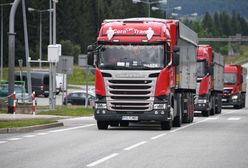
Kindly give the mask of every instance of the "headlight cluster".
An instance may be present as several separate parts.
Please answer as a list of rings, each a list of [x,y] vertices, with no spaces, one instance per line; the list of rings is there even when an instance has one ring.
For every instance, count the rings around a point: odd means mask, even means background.
[[[238,95],[233,95],[232,98],[232,100],[234,100],[238,99]]]

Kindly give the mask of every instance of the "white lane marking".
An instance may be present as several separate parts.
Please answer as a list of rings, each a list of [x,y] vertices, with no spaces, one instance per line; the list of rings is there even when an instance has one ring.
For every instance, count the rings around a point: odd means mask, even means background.
[[[75,127],[73,127],[65,129],[61,129],[49,131],[50,133],[54,133],[67,131],[72,130],[83,128],[94,126],[97,124],[88,124],[90,125],[86,125]]]
[[[7,143],[7,141],[0,141],[0,144]]]
[[[236,121],[242,119],[238,117],[231,117],[226,120],[229,120]]]
[[[43,132],[45,133],[41,132],[43,133],[38,133],[35,135],[47,135],[48,133]]]
[[[143,141],[138,143],[137,143],[124,149],[125,150],[127,151],[142,145],[148,142],[144,141]]]
[[[118,153],[114,153],[112,154],[107,156],[101,159],[91,163],[85,166],[89,167],[92,167],[97,165],[110,159],[119,155]]]
[[[26,135],[22,137],[27,138],[35,137],[35,135]]]
[[[198,121],[194,123],[192,123],[183,127],[178,128],[170,131],[171,133],[176,132],[180,130],[184,129],[188,127],[190,127],[197,124],[207,121],[208,120],[206,117],[206,119],[199,121]]]
[[[12,138],[8,139],[8,141],[15,141],[23,139],[21,138]]]
[[[88,116],[90,117],[79,117],[66,119],[64,120],[71,121],[84,120],[94,120],[94,117],[92,116]]]
[[[156,136],[149,138],[152,140],[154,140],[166,135],[166,133],[162,133],[164,134],[160,134]]]
[[[211,117],[207,118],[207,120],[217,120],[219,118],[215,117]]]

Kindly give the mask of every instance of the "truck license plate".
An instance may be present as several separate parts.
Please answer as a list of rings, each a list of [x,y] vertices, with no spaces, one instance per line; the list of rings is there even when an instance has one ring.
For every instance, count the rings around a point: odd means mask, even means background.
[[[122,116],[122,120],[136,121],[138,120],[138,116]]]
[[[222,99],[222,102],[226,102],[228,100],[226,99]]]

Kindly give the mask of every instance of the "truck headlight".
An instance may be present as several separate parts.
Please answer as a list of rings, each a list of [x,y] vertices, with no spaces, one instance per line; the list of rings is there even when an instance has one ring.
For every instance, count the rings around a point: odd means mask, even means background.
[[[104,103],[96,103],[95,106],[96,109],[106,109],[107,107],[108,106]]]
[[[198,103],[207,103],[207,100],[205,99],[198,99]]]
[[[165,104],[154,104],[154,109],[166,109],[167,107],[167,105]]]
[[[234,100],[238,99],[238,95],[233,95],[235,96],[232,96],[233,101]]]

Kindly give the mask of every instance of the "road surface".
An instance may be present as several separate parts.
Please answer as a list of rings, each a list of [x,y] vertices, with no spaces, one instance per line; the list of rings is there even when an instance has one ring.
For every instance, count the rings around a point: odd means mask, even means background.
[[[231,109],[224,109],[222,114],[213,116],[206,118],[198,115],[192,124],[184,124],[179,128],[174,128],[169,131],[160,130],[159,125],[155,123],[151,124],[144,123],[140,124],[132,124],[131,127],[112,127],[107,130],[97,130],[96,123],[92,117],[62,120],[66,126],[63,127],[36,131],[28,133],[10,134],[0,134],[0,168],[85,168],[89,167],[100,168],[180,168],[210,168],[214,167],[233,168],[247,168],[248,164],[248,109],[237,110]]]

